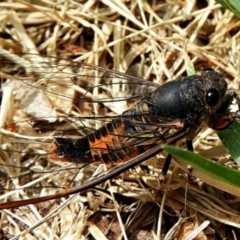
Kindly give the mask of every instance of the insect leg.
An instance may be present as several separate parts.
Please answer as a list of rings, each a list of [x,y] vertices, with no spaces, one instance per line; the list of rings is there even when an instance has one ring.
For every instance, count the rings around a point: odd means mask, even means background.
[[[235,92],[231,92],[231,93],[226,94],[223,101],[221,106],[219,110],[218,108],[217,114],[219,117],[212,122],[210,124],[211,128],[215,130],[223,130],[229,127],[230,123],[231,125],[235,119],[240,119],[240,99],[239,95]],[[234,99],[236,100],[238,107],[238,111],[236,112],[229,112],[229,108],[231,104]]]
[[[186,140],[186,144],[187,150],[188,150],[193,152],[194,151],[193,147],[192,140]]]
[[[217,110],[217,114],[220,115],[226,114],[228,111],[229,107],[234,99],[235,99],[237,100],[237,96],[238,97],[236,93],[234,92],[230,92],[232,93],[229,93],[225,95],[222,103],[220,109]],[[239,106],[240,101],[238,104]]]
[[[170,154],[168,154],[164,163],[161,173],[160,178],[160,182],[163,182],[165,179],[165,177],[169,168],[172,158],[172,155]]]
[[[168,154],[163,166],[161,173],[160,179],[161,183],[163,180],[164,182],[165,176],[166,175],[170,165],[172,157],[171,154]],[[193,148],[192,140],[186,140],[186,145],[188,150],[190,151],[194,151]]]

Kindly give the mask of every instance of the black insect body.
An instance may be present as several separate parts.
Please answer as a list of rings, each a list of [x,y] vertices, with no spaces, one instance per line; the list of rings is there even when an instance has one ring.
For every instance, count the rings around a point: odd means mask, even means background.
[[[219,117],[217,113],[221,108],[222,104],[225,100],[225,96],[227,88],[227,84],[221,74],[211,69],[204,69],[201,76],[196,75],[187,77],[177,80],[171,81],[161,86],[151,93],[143,97],[136,105],[136,106],[125,112],[119,118],[114,120],[102,127],[94,133],[75,141],[71,139],[61,138],[57,138],[56,151],[61,157],[73,162],[83,161],[95,161],[105,163],[111,166],[127,161],[146,151],[157,144],[167,142],[170,136],[177,136],[179,129],[184,130],[186,139],[191,141],[199,131],[203,124],[207,124],[210,128]]]

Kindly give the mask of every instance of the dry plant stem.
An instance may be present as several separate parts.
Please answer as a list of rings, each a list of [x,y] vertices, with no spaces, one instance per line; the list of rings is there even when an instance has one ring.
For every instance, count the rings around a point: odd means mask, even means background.
[[[48,151],[47,144],[53,141],[54,136],[62,137],[63,133],[56,130],[57,126],[55,120],[64,124],[64,129],[74,128],[73,137],[80,137],[104,123],[100,119],[92,121],[89,116],[104,114],[108,116],[105,122],[109,122],[112,116],[120,114],[129,108],[133,101],[92,103],[80,102],[79,97],[83,96],[87,99],[98,99],[112,98],[131,96],[145,93],[137,84],[112,84],[99,78],[102,72],[96,69],[90,73],[96,77],[86,80],[83,76],[89,73],[87,68],[81,72],[66,59],[98,65],[149,80],[157,84],[162,84],[169,80],[175,79],[185,74],[184,55],[188,55],[198,73],[205,64],[223,72],[230,88],[239,89],[239,31],[240,21],[229,12],[222,9],[220,5],[211,0],[200,6],[198,1],[173,1],[153,2],[139,1],[74,1],[60,2],[62,1],[16,2],[6,1],[0,3],[0,77],[8,80],[9,85],[4,89],[0,117],[1,150],[0,162],[8,179],[3,180],[0,199],[15,200],[37,196],[45,196],[60,191],[70,185],[78,185],[104,171],[101,166],[92,165],[83,169],[77,164],[66,164],[46,163],[44,159]],[[89,199],[85,193],[56,201],[15,209],[14,211],[4,210],[0,228],[7,234],[6,238],[18,239],[22,237],[28,239],[50,238],[59,239],[69,238],[78,239],[82,234],[86,238],[90,235],[104,239],[111,239],[110,235],[104,233],[105,225],[112,226],[113,212],[117,212],[118,225],[108,231],[110,232],[120,228],[125,239],[148,239],[172,236],[182,227],[183,240],[189,237],[184,235],[185,224],[192,222],[194,226],[201,225],[196,230],[192,229],[194,237],[202,225],[205,230],[204,220],[210,220],[212,229],[220,235],[219,229],[231,229],[237,237],[240,233],[234,227],[239,228],[238,211],[233,203],[238,199],[231,195],[231,203],[224,198],[225,193],[211,188],[199,178],[193,184],[189,183],[186,197],[183,190],[184,172],[173,171],[164,193],[158,216],[153,211],[149,229],[143,228],[137,217],[145,212],[143,207],[137,208],[137,215],[131,207],[132,214],[123,217],[122,209],[126,207],[125,201],[108,198],[107,207],[112,210],[107,217],[99,206],[105,206],[104,200],[95,204],[88,204]],[[105,184],[99,186],[111,192],[113,198],[115,192],[124,197],[134,199],[130,204],[143,203],[142,197],[154,203],[153,194],[158,188],[152,179],[157,179],[162,166],[162,159],[158,165],[156,157],[143,166],[141,171],[136,171],[134,177],[127,171],[121,178],[117,177]],[[224,150],[219,147],[216,135],[209,129],[200,133],[195,140],[193,148],[223,162],[229,162],[229,158]],[[179,219],[171,227],[165,223],[175,219],[172,215],[163,213],[163,208],[167,207],[176,214],[183,205],[188,210],[196,212],[196,218]],[[32,109],[36,109],[35,113],[40,115],[54,131],[45,132],[41,129],[39,134],[28,114]],[[24,108],[19,104],[23,92],[27,96],[31,89],[36,91],[31,94],[41,96],[35,101],[26,100]],[[18,128],[15,132],[3,127],[9,119],[13,119]],[[89,189],[88,193],[98,200],[98,192]],[[156,236],[151,233],[152,224],[157,222]],[[98,213],[103,217],[97,220],[90,219]],[[136,223],[133,232],[129,231],[132,223]],[[49,106],[40,112],[40,105]],[[12,86],[20,82],[26,83],[20,86]],[[89,87],[94,89],[84,95]],[[204,236],[214,239],[214,234]],[[22,154],[19,150],[27,152],[32,154]],[[73,84],[73,80],[77,75],[77,82]],[[133,234],[139,230],[138,236]],[[225,232],[221,238],[227,237]],[[112,239],[117,239],[117,233]],[[11,190],[5,192],[6,187]]]

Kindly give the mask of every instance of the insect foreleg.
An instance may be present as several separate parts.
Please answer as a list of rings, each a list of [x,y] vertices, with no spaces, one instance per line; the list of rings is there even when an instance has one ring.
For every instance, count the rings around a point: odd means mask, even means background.
[[[223,130],[229,127],[236,119],[240,119],[240,99],[239,95],[235,92],[234,91],[225,95],[224,99],[221,106],[217,111],[217,117],[210,123],[209,124],[210,127],[215,130]],[[229,109],[230,105],[231,105],[233,100],[236,100],[238,107],[238,111],[236,112],[230,112]]]

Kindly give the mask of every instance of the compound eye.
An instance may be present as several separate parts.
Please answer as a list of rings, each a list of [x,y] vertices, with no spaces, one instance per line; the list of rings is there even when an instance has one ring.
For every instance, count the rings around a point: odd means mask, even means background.
[[[219,92],[215,89],[210,89],[207,94],[206,96],[206,100],[207,104],[211,107],[216,106],[219,100]]]

